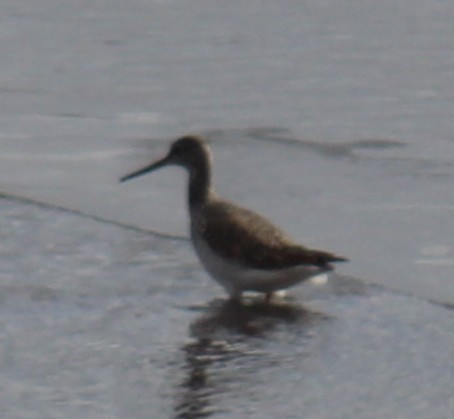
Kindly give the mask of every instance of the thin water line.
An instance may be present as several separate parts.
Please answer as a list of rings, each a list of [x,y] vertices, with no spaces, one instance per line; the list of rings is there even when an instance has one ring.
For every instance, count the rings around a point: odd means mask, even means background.
[[[0,192],[0,199],[3,199],[20,203],[37,207],[66,213],[89,219],[106,224],[129,230],[152,235],[164,239],[169,240],[188,241],[187,237],[162,233],[157,231],[145,229],[132,225],[108,219],[98,216],[86,213],[82,211],[68,208],[61,206],[13,194],[2,192]]]

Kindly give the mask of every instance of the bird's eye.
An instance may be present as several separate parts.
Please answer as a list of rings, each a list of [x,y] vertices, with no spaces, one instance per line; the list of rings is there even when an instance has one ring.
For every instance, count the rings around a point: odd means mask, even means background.
[[[173,152],[176,154],[181,154],[182,150],[182,149],[181,145],[177,145],[173,148]]]

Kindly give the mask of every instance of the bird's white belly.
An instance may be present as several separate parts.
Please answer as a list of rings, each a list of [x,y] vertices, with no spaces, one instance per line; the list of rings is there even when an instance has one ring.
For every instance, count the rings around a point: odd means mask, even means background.
[[[298,266],[286,269],[274,270],[250,269],[228,260],[224,259],[215,253],[199,238],[193,236],[193,242],[195,250],[202,264],[209,274],[232,296],[239,295],[244,291],[271,292],[287,288],[316,275],[323,272],[320,268],[313,266]]]

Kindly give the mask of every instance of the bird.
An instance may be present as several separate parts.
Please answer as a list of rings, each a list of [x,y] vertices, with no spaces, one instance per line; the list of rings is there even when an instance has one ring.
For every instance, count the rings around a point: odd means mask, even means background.
[[[197,135],[187,135],[173,141],[169,151],[163,158],[120,178],[121,183],[152,172],[162,167],[175,165],[185,168],[188,173],[188,208],[190,217],[190,236],[195,251],[202,265],[211,277],[223,287],[232,301],[241,302],[243,292],[251,291],[264,294],[266,303],[270,301],[274,293],[291,287],[310,278],[334,270],[334,262],[346,262],[348,259],[329,252],[309,248],[297,243],[265,217],[251,210],[219,197],[212,183],[212,153],[207,141]]]

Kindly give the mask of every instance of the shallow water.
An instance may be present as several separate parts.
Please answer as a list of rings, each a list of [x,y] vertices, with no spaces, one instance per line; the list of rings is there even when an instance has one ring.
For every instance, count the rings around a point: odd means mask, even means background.
[[[266,306],[258,298],[246,299],[244,307],[228,304],[215,284],[203,274],[185,242],[169,240],[59,211],[0,200],[2,230],[0,304],[2,328],[0,352],[2,417],[133,417],[137,418],[156,417],[262,417],[265,412],[273,417],[334,417],[448,417],[454,406],[452,387],[453,309],[368,286],[347,277],[334,277],[325,285],[308,284],[294,290],[288,298],[276,300],[274,305]]]
[[[4,418],[111,417],[259,417],[352,418],[401,417],[448,418],[454,407],[452,387],[454,276],[453,178],[454,174],[452,42],[454,5],[447,1],[353,2],[231,2],[227,3],[135,0],[128,2],[33,2],[27,0],[2,2],[0,38],[0,221],[2,241],[0,247],[0,412]],[[241,308],[227,304],[222,290],[202,272],[187,240],[167,237],[186,237],[185,174],[172,168],[124,185],[118,185],[117,178],[167,151],[168,141],[188,132],[200,133],[211,140],[215,157],[215,181],[221,194],[267,215],[299,241],[348,256],[352,262],[341,266],[327,284],[308,284],[290,291],[290,296],[268,309],[253,299]]]

